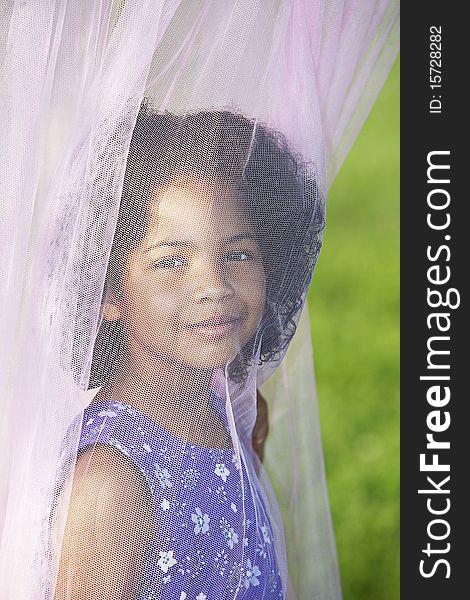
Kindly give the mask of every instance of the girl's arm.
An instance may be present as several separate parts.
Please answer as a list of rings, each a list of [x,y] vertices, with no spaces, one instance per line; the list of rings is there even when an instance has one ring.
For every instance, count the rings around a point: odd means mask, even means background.
[[[110,446],[96,446],[88,448],[77,462],[62,545],[58,576],[54,600],[115,600],[119,598],[136,599],[138,590],[139,578],[142,572],[145,550],[155,535],[155,528],[151,496],[143,476],[130,466],[123,455]]]
[[[258,389],[257,392],[257,416],[252,435],[252,445],[261,462],[263,461],[264,455],[264,446],[269,431],[268,414],[268,409],[266,401]]]

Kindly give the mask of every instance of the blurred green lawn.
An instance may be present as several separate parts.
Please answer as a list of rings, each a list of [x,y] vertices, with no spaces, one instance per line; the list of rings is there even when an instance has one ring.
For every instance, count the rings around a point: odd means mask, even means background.
[[[344,600],[397,600],[399,593],[399,107],[399,65],[398,59],[329,195],[325,238],[309,296],[309,307],[328,486],[340,564]]]

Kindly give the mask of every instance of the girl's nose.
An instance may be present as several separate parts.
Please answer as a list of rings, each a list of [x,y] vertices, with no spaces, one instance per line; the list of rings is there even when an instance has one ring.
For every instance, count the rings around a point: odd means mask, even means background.
[[[221,261],[211,260],[207,260],[202,262],[194,272],[195,284],[195,298],[196,302],[214,301],[216,302],[233,297],[234,293],[234,289],[227,280]]]

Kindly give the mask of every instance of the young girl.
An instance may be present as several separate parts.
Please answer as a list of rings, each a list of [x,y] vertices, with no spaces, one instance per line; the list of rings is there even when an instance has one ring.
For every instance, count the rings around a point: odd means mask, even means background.
[[[281,135],[230,112],[203,112],[182,117],[155,113],[145,103],[140,110],[131,142],[116,230],[109,260],[102,303],[102,322],[95,345],[89,388],[101,388],[85,411],[59,568],[55,599],[104,599],[221,600],[227,598],[265,599],[284,598],[287,586],[282,528],[257,476],[255,456],[250,443],[255,419],[256,370],[260,364],[280,360],[292,337],[321,243],[324,209],[307,166],[290,151]]]

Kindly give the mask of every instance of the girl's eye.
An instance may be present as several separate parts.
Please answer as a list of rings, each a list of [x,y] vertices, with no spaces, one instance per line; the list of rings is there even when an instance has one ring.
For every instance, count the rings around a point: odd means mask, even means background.
[[[251,260],[254,258],[254,254],[250,252],[243,250],[241,251],[236,251],[228,253],[225,258],[228,260],[242,261]]]
[[[182,266],[186,262],[183,258],[175,256],[167,257],[153,264],[153,266],[157,268],[168,269]]]

